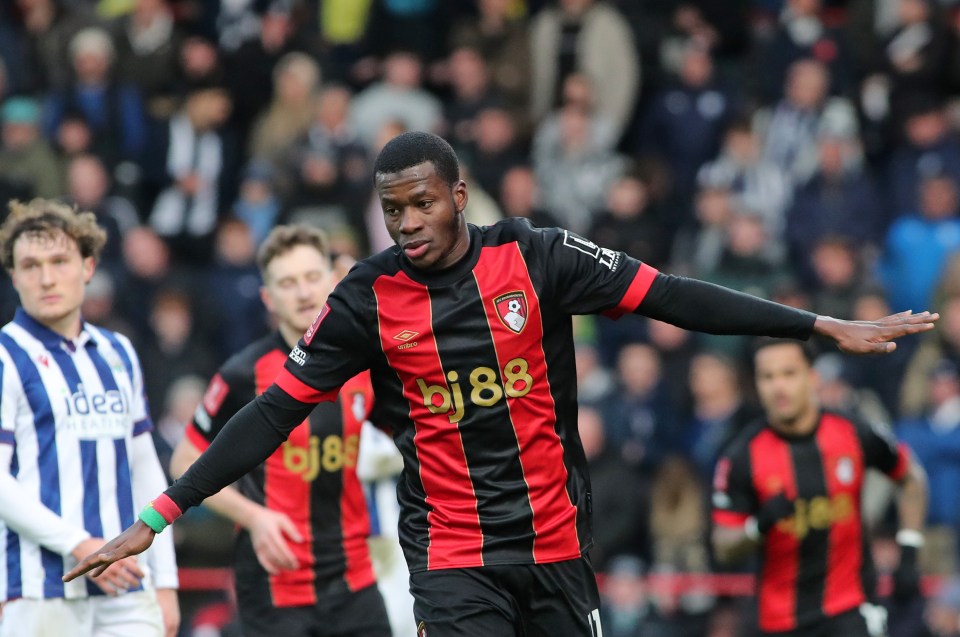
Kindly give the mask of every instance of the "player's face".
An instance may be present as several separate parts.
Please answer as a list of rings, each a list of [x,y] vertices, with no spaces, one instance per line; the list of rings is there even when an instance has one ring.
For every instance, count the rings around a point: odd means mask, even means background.
[[[17,238],[13,247],[13,267],[10,273],[13,285],[18,293],[21,305],[26,313],[42,324],[59,333],[72,337],[79,328],[80,308],[84,298],[85,286],[93,274],[95,266],[93,257],[83,258],[76,242],[60,230],[52,234],[24,233]]]
[[[776,428],[795,433],[806,433],[793,430],[817,409],[815,401],[816,375],[799,346],[791,344],[765,346],[757,352],[755,358],[757,392],[770,423]]]
[[[334,278],[329,259],[313,247],[306,245],[297,245],[288,251],[277,256],[267,264],[265,275],[265,284],[262,290],[262,298],[268,310],[276,316],[281,328],[294,334],[301,335],[308,329],[323,306],[334,284]]]
[[[438,175],[433,162],[425,162],[396,173],[377,174],[376,185],[388,232],[410,262],[419,269],[426,270],[442,269],[456,263],[469,249],[469,237],[463,214],[467,201],[466,185],[461,180],[451,187]]]

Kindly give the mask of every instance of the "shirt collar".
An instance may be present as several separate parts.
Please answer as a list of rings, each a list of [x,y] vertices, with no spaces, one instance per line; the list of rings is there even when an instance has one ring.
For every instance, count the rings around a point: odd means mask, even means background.
[[[55,332],[48,327],[42,324],[25,312],[22,307],[18,307],[12,322],[14,322],[43,344],[46,349],[50,350],[58,348],[62,348],[68,351],[75,351],[80,347],[97,346],[87,327],[86,322],[81,320],[81,331],[77,339],[69,339]]]

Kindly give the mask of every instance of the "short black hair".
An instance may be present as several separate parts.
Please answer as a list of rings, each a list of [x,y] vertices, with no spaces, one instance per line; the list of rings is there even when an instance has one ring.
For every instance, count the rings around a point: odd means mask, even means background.
[[[377,156],[374,167],[374,175],[397,173],[425,162],[432,162],[439,177],[452,186],[460,180],[459,162],[453,148],[442,138],[431,133],[411,131],[402,133],[388,142]]]
[[[753,341],[751,349],[752,359],[756,361],[756,354],[762,350],[768,347],[783,345],[791,345],[799,348],[808,364],[813,365],[816,357],[816,353],[810,342],[792,339],[769,337],[759,337]]]

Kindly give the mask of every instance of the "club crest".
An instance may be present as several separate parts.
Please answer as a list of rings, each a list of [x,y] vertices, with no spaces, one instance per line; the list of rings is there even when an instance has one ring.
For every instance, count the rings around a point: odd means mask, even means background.
[[[514,291],[496,297],[493,301],[498,315],[502,323],[509,329],[515,333],[520,334],[526,323],[528,315],[528,306],[526,297],[524,291]]]

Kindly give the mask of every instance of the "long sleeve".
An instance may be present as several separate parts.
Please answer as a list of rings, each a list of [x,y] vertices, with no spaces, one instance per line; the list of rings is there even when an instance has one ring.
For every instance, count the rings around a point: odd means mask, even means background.
[[[699,280],[658,273],[642,301],[636,309],[637,313],[690,330],[713,334],[766,336],[801,339],[806,340],[811,336],[816,318],[815,314],[783,305]]]
[[[152,438],[147,432],[134,437],[131,446],[132,489],[136,508],[141,508],[168,485],[156,453]],[[158,536],[145,555],[156,588],[178,588],[178,574],[172,534],[168,533]]]
[[[275,385],[235,413],[210,446],[200,457],[165,493],[182,511],[199,504],[205,499],[231,484],[263,462],[280,446],[294,428],[304,420],[314,407],[315,403],[300,402]],[[329,399],[336,396],[335,390]]]
[[[69,555],[72,549],[91,535],[83,528],[72,525],[43,505],[37,495],[32,494],[7,471],[0,469],[0,516],[7,526],[29,540],[61,555]],[[10,466],[12,447],[0,444],[0,466],[6,467]]]

